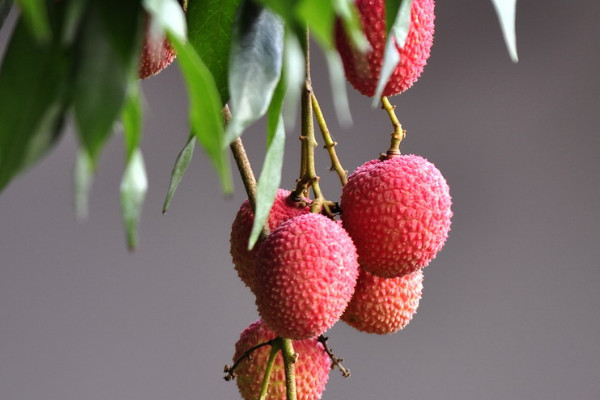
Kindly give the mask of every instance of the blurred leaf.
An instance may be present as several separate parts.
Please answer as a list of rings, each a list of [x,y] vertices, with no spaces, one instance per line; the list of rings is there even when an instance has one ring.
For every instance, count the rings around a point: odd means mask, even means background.
[[[269,106],[267,122],[267,149],[256,191],[256,207],[254,220],[248,246],[248,249],[252,249],[256,243],[264,226],[267,222],[277,191],[281,182],[281,178],[285,143],[285,131],[281,112],[283,103],[285,96],[286,84],[285,74],[283,74],[276,88],[271,102]]]
[[[297,38],[293,33],[286,31],[285,38],[284,57],[283,70],[286,77],[286,94],[283,106],[283,115],[286,128],[290,129],[294,126],[297,112],[305,77],[305,61],[302,48]]]
[[[65,53],[57,42],[40,42],[33,36],[22,16],[17,23],[4,57],[0,71],[0,188],[1,191],[16,174],[39,159],[55,142],[59,136],[67,103],[67,61]]]
[[[193,0],[189,4],[186,16],[188,27],[188,39],[200,57],[212,74],[218,89],[223,105],[229,100],[228,83],[228,65],[231,43],[233,22],[240,0]]]
[[[167,195],[163,207],[163,213],[164,215],[167,211],[173,196],[181,181],[192,159],[196,144],[196,136],[191,135],[188,141],[177,157],[175,164],[172,171],[170,183]]]
[[[154,23],[161,27],[163,31],[168,31],[180,40],[185,40],[187,36],[187,29],[185,15],[181,5],[175,0],[143,0],[142,3],[144,8],[152,17]],[[161,32],[159,36],[163,36]]]
[[[123,106],[130,77],[136,72],[139,53],[140,37],[139,11],[138,7],[114,7],[119,9],[119,13],[113,13],[113,21],[106,23],[102,7],[92,2],[86,13],[78,39],[76,57],[79,62],[76,69],[75,85],[73,94],[75,119],[82,145],[87,150],[94,166],[101,150],[110,134]],[[119,40],[114,36],[115,32],[120,32]],[[110,0],[110,3],[120,3],[116,0]]]
[[[49,27],[47,9],[45,0],[16,0],[22,12],[23,17],[31,30],[39,41],[48,41],[51,36],[50,25]]]
[[[83,149],[79,149],[77,155],[73,173],[73,201],[76,217],[80,221],[85,220],[88,215],[90,191],[93,183],[93,167],[92,162],[87,152]]]
[[[232,193],[232,181],[227,151],[225,146],[223,122],[221,111],[222,103],[214,80],[210,72],[189,42],[182,42],[170,34],[169,38],[178,55],[178,63],[182,71],[187,87],[190,100],[190,122],[192,129],[198,140],[209,156],[219,175],[224,193]]]
[[[386,37],[389,36],[390,31],[395,22],[401,4],[404,0],[385,0],[385,6],[386,28]]]
[[[389,32],[384,53],[381,70],[372,104],[372,107],[376,107],[379,103],[382,94],[392,74],[400,61],[400,56],[396,44],[401,48],[404,46],[411,24],[411,10],[412,0],[401,0],[394,22]]]
[[[349,36],[354,46],[360,51],[364,52],[368,51],[371,47],[362,30],[362,25],[360,17],[354,1],[352,0],[333,0],[333,4],[336,14],[341,20],[347,35]]]
[[[353,123],[349,105],[346,85],[346,81],[342,62],[338,52],[334,50],[326,50],[325,54],[327,62],[334,106],[339,123],[344,127],[350,127]]]
[[[133,153],[131,158],[127,164],[121,184],[120,191],[122,217],[126,232],[127,245],[130,250],[134,250],[137,246],[137,226],[147,190],[148,184],[146,172],[143,157],[141,152],[138,147]]]
[[[334,1],[310,0],[299,0],[296,9],[296,14],[300,19],[302,21],[309,24],[310,31],[315,37],[321,45],[327,48],[333,48],[334,46],[333,36],[335,19]]]
[[[518,58],[516,42],[515,20],[516,16],[516,0],[492,0],[500,21],[500,23],[503,34],[510,56],[513,62],[518,62]]]
[[[226,135],[227,144],[239,137],[247,127],[256,121],[265,114],[280,76],[283,54],[283,46],[284,32],[282,20],[269,10],[255,4],[251,1],[245,0],[242,5],[236,19],[230,56],[229,73],[229,87],[233,116],[227,128]]]
[[[134,151],[138,148],[141,138],[143,118],[143,111],[140,93],[139,80],[133,78],[129,83],[126,100],[122,110],[121,117],[123,124],[125,144],[126,146],[126,160],[129,161]]]
[[[11,0],[0,0],[0,29],[1,29],[9,13],[12,6],[13,1]]]

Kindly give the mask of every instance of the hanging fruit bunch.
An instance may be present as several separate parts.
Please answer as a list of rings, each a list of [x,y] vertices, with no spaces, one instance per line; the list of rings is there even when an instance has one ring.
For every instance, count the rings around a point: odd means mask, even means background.
[[[231,258],[241,280],[254,293],[260,319],[241,332],[231,366],[225,366],[226,380],[236,379],[241,396],[247,400],[309,400],[321,398],[331,369],[337,366],[345,377],[351,375],[331,349],[324,334],[340,319],[362,332],[388,335],[405,327],[416,313],[423,290],[423,269],[435,258],[447,239],[452,216],[449,186],[439,170],[422,156],[401,154],[400,145],[406,135],[388,98],[409,89],[422,74],[434,40],[434,0],[339,0],[335,1],[285,0],[133,0],[15,1],[20,11],[0,68],[0,190],[49,151],[63,133],[64,119],[72,115],[80,147],[74,165],[74,202],[77,215],[85,218],[92,182],[102,150],[118,125],[123,131],[126,165],[121,185],[121,209],[129,249],[137,246],[137,226],[148,185],[140,144],[143,120],[140,81],[155,75],[177,59],[189,94],[189,135],[175,163],[163,209],[166,213],[198,144],[212,161],[225,194],[232,191],[229,155],[231,151],[248,197],[233,220],[230,239]],[[382,107],[394,130],[380,136],[384,151],[346,176],[311,80],[310,50],[311,36],[326,54],[338,116],[348,115],[344,76],[353,87]],[[315,164],[315,121],[342,187],[341,199],[331,199],[322,192]],[[240,138],[247,128],[266,116],[267,148],[260,176],[256,179]],[[297,180],[283,189],[281,179],[285,130],[300,119],[300,169]],[[13,2],[0,0],[0,30]],[[505,30],[512,14],[495,2]],[[509,40],[509,50],[514,54],[514,44]]]

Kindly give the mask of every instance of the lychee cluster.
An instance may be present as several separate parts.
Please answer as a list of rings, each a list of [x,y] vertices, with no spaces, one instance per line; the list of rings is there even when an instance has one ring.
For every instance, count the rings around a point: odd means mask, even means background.
[[[365,54],[354,47],[345,32],[341,23],[336,23],[336,46],[343,62],[346,78],[358,91],[367,96],[373,96],[377,85],[382,66],[387,39],[386,30],[385,0],[354,0],[362,23],[364,33],[372,49]],[[383,96],[397,95],[411,87],[421,74],[430,55],[430,50],[433,43],[434,23],[434,0],[413,0],[411,7],[411,22],[405,44],[402,48],[396,42],[396,47],[399,57],[399,62],[384,89]]]

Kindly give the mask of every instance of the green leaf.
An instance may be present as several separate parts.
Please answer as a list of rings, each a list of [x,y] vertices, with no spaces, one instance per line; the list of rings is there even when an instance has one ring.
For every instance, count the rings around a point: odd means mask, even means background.
[[[389,36],[391,29],[395,22],[400,7],[403,0],[385,0],[385,6],[386,28],[386,37]]]
[[[296,36],[288,30],[286,30],[285,39],[283,72],[286,77],[286,94],[283,106],[283,115],[286,128],[290,128],[294,126],[305,78],[305,61],[302,48]]]
[[[39,41],[47,42],[51,36],[50,26],[49,26],[47,9],[45,0],[16,0],[23,14],[23,16],[29,27]]]
[[[125,144],[126,146],[126,160],[129,161],[133,153],[138,147],[141,139],[143,118],[143,111],[140,90],[140,85],[139,80],[134,79],[129,82],[129,86],[125,103],[122,110],[121,117],[123,124]]]
[[[342,62],[338,52],[334,50],[325,50],[325,54],[327,62],[331,87],[334,106],[338,120],[342,126],[347,127],[351,126],[353,123],[348,100],[346,81]]]
[[[136,149],[133,153],[131,158],[126,166],[121,184],[120,191],[122,219],[125,227],[128,249],[133,250],[137,247],[137,227],[142,208],[147,190],[148,184],[146,172],[142,154],[140,150]]]
[[[143,0],[142,3],[144,8],[152,17],[153,23],[164,31],[168,31],[180,40],[186,40],[187,34],[186,17],[180,4],[175,0]],[[156,35],[162,36],[162,32],[155,32]]]
[[[169,39],[176,50],[178,55],[178,63],[182,71],[187,87],[190,100],[190,122],[192,130],[210,158],[218,173],[224,192],[228,193],[232,192],[232,181],[228,157],[225,144],[223,122],[221,111],[222,103],[214,80],[210,72],[189,42],[182,42],[173,35],[169,35]]]
[[[516,0],[491,0],[495,8],[500,21],[500,23],[504,38],[511,58],[514,63],[518,62],[518,56],[516,42],[515,20],[516,14]]]
[[[163,213],[164,215],[167,211],[173,196],[181,181],[188,167],[191,162],[196,144],[196,136],[191,135],[188,141],[177,157],[175,164],[172,171],[170,183],[167,195],[163,207]]]
[[[81,143],[89,154],[94,165],[101,150],[112,131],[113,125],[119,116],[125,100],[129,80],[136,71],[141,37],[140,10],[136,7],[118,6],[118,0],[111,0],[99,6],[92,2],[85,15],[81,31],[78,37],[76,57],[79,62],[76,69],[75,85],[73,94],[75,119]],[[105,18],[109,17],[101,10],[109,3],[115,3],[120,13],[113,13],[113,19],[109,24]],[[115,32],[119,32],[119,37],[115,37]]]
[[[58,43],[50,42],[39,42],[33,35],[21,16],[14,30],[0,69],[0,133],[0,190],[2,190],[15,175],[40,158],[55,142],[59,137],[67,102],[68,71],[65,53]]]
[[[393,72],[400,61],[400,56],[396,44],[401,48],[404,46],[411,24],[411,12],[412,0],[401,0],[394,22],[390,29],[385,47],[381,70],[372,104],[372,107],[377,107],[382,94]]]
[[[281,113],[283,102],[285,97],[286,81],[285,76],[282,76],[273,95],[272,101],[269,106],[267,122],[267,149],[256,191],[256,207],[254,220],[248,246],[250,250],[254,247],[267,220],[276,195],[277,190],[281,182],[281,178],[285,143],[285,130]]]
[[[333,0],[333,5],[335,10],[336,16],[340,18],[347,34],[355,47],[360,51],[367,52],[371,47],[362,30],[362,25],[360,17],[354,1],[352,0]]]
[[[73,173],[73,202],[76,218],[81,221],[86,219],[88,215],[89,205],[89,198],[94,176],[93,165],[88,153],[84,149],[79,149],[78,151]]]
[[[300,0],[296,8],[296,16],[302,21],[308,24],[310,31],[324,48],[334,48],[333,36],[335,19],[335,11],[333,1],[314,0]]]
[[[188,27],[188,39],[198,54],[212,74],[224,105],[229,99],[228,82],[228,63],[231,45],[233,22],[240,0],[193,0],[189,4],[186,16]]]
[[[251,1],[246,0],[241,7],[235,23],[229,68],[229,87],[233,116],[227,128],[226,135],[226,143],[230,143],[242,134],[245,129],[265,114],[280,76],[283,54],[283,46],[284,32],[282,20],[269,10],[255,4]]]
[[[9,13],[12,6],[13,1],[11,0],[0,0],[0,29],[1,29]]]

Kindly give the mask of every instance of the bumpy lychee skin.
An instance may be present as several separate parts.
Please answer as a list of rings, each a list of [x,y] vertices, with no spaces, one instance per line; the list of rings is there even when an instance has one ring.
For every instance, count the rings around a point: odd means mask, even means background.
[[[323,347],[315,338],[293,342],[294,351],[299,355],[295,365],[297,400],[319,400],[328,380],[330,368],[330,360]],[[237,385],[244,400],[254,400],[258,399],[271,346],[266,346],[253,351],[251,359],[245,358],[236,369],[236,375]],[[262,321],[258,320],[243,331],[236,345],[236,351],[233,359],[234,363],[246,351],[252,347],[275,338],[276,334],[267,328]],[[272,369],[266,400],[286,400],[285,374],[282,356],[280,352],[276,357]]]
[[[355,292],[348,306],[341,319],[353,327],[363,332],[379,334],[389,334],[394,333],[402,329],[409,323],[416,312],[422,295],[423,272],[419,270],[399,278],[380,278],[368,272],[361,268]]]
[[[256,299],[259,314],[266,324],[280,336],[296,340],[316,337],[332,326],[341,316],[352,296],[358,275],[358,267],[356,250],[347,232],[337,223],[320,214],[306,214],[284,222],[267,237],[259,250],[258,273]]]
[[[452,214],[449,188],[443,176],[435,166],[422,157],[414,155],[401,155],[385,161],[373,160],[358,168],[349,178],[342,191],[341,204],[343,225],[353,239],[359,255],[359,264],[366,270],[380,277],[389,278],[402,276],[424,267],[435,257],[446,241],[450,227]]]
[[[386,42],[385,0],[354,0],[360,15],[365,35],[371,46],[371,50],[365,54],[354,48],[344,31],[341,23],[336,23],[336,45],[343,62],[346,78],[358,91],[367,96],[373,96],[381,70]],[[401,93],[411,87],[421,74],[430,55],[430,50],[433,43],[434,25],[434,0],[413,0],[411,8],[411,23],[405,45],[402,49],[396,44],[400,59],[399,63],[390,78],[383,92],[384,97]]]
[[[256,264],[258,249],[261,244],[258,242],[252,250],[248,250],[248,243],[254,219],[254,215],[247,199],[241,206],[233,222],[230,237],[230,251],[235,268],[241,280],[255,293]],[[299,202],[295,202],[289,198],[290,192],[283,189],[278,189],[274,202],[269,215],[268,223],[269,231],[273,230],[282,223],[294,217],[311,212],[307,206],[301,206]]]

